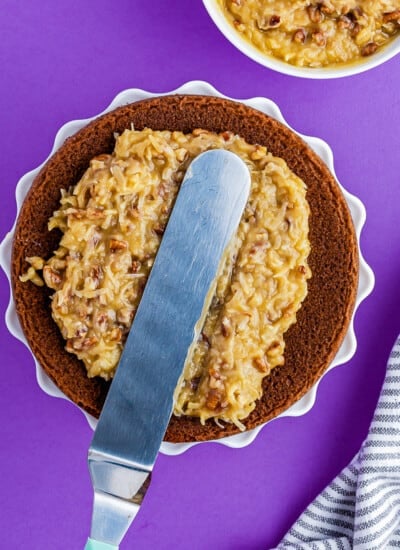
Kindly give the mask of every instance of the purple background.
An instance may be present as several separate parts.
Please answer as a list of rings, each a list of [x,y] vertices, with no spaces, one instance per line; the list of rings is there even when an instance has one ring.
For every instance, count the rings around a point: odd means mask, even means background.
[[[258,65],[233,48],[210,21],[200,0],[147,2],[99,0],[95,1],[2,0],[0,19],[0,168],[2,192],[0,239],[10,229],[15,216],[14,189],[19,178],[44,160],[51,148],[56,131],[65,121],[95,115],[106,107],[118,91],[134,86],[157,92],[167,92],[191,79],[205,79],[225,94],[238,98],[263,95],[277,102],[288,122],[300,132],[324,138],[333,149],[338,178],[347,189],[360,197],[367,207],[367,223],[361,237],[363,253],[376,274],[376,288],[356,314],[357,354],[347,365],[335,369],[322,380],[314,409],[302,418],[287,418],[270,423],[251,446],[236,451],[213,443],[198,446],[178,457],[159,456],[145,502],[121,548],[180,550],[256,550],[274,547],[306,505],[355,454],[365,436],[377,401],[389,352],[400,327],[399,288],[400,259],[399,186],[400,69],[398,57],[364,75],[333,81],[311,81],[280,75]],[[67,402],[46,396],[36,384],[34,366],[28,350],[9,334],[1,320],[1,364],[0,445],[1,499],[0,532],[4,549],[83,548],[89,529],[93,497],[85,458],[92,434],[82,414]],[[0,273],[1,318],[8,302],[8,288],[4,272]]]

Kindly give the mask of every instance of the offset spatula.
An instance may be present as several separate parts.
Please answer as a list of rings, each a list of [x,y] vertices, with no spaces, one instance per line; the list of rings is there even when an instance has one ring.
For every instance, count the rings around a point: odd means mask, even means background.
[[[131,329],[116,373],[103,408],[89,451],[89,467],[94,488],[94,502],[91,534],[85,549],[108,550],[117,548],[139,508],[149,483],[151,473],[173,409],[173,395],[185,363],[198,337],[215,288],[216,278],[225,251],[235,233],[248,198],[250,183],[249,171],[239,157],[227,151],[213,150],[200,155],[191,163],[178,195]]]

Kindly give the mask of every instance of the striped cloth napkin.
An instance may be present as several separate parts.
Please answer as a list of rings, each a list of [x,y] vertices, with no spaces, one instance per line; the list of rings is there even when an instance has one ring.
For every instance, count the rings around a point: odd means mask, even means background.
[[[381,550],[400,547],[400,336],[390,355],[385,380],[374,417],[366,439],[358,453],[348,467],[316,498],[295,523],[275,550]]]

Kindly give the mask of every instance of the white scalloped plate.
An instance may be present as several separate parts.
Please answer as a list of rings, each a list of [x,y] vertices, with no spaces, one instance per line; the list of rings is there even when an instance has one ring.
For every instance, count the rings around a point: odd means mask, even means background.
[[[354,354],[357,346],[353,324],[354,314],[359,305],[372,291],[374,284],[374,274],[363,258],[360,250],[360,260],[359,283],[355,307],[348,331],[341,346],[327,371],[350,360]],[[168,93],[151,93],[138,89],[128,89],[118,94],[103,114],[123,105],[143,99],[163,95],[178,94],[194,94],[215,96],[233,99],[223,95],[209,84],[202,81],[192,81]],[[6,324],[12,335],[29,347],[19,323],[11,291],[11,252],[15,225],[7,234],[0,245],[0,264],[7,276],[10,284],[10,299],[6,314]],[[350,209],[359,245],[360,234],[366,218],[364,205],[358,198],[348,192],[339,184]],[[276,104],[266,98],[257,97],[243,100],[234,99],[267,114],[289,127]],[[62,126],[56,135],[53,148],[48,158],[63,144],[66,138],[74,134],[99,115],[88,119],[71,121]],[[279,416],[301,416],[310,410],[315,403],[318,381],[305,396]],[[323,160],[334,176],[333,154],[329,146],[320,139],[299,134]],[[239,448],[250,444],[265,424],[246,432],[216,440],[219,443],[235,448]],[[24,199],[36,176],[47,160],[42,165],[24,175],[17,184],[16,192],[17,212],[19,212]],[[42,390],[52,396],[68,399],[50,379],[33,356],[36,366],[37,381]],[[176,444],[164,442],[161,447],[161,452],[170,455],[178,455],[197,443]],[[96,426],[97,420],[82,410],[92,429]]]

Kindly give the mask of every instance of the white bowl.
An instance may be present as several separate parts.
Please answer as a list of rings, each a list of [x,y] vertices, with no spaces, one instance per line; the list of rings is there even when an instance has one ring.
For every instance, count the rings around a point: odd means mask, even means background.
[[[354,312],[346,335],[342,344],[328,370],[349,360],[354,354],[357,346],[353,325],[354,314],[359,305],[372,291],[374,284],[374,274],[363,258],[360,250],[359,284]],[[227,99],[234,99],[223,95],[209,84],[201,81],[192,81],[171,92],[161,94],[157,93],[151,93],[138,89],[129,89],[118,94],[103,114],[123,105],[144,99],[162,95],[179,94],[193,94],[223,97]],[[6,325],[12,334],[29,348],[19,323],[11,291],[11,253],[15,224],[0,245],[0,264],[7,276],[10,283],[10,299],[6,314]],[[365,208],[359,199],[349,193],[339,184],[350,209],[355,228],[359,247],[359,237],[366,218]],[[236,100],[273,117],[282,123],[288,126],[276,104],[268,99],[260,97],[243,100]],[[48,158],[63,144],[66,138],[74,134],[99,115],[88,119],[71,121],[62,126],[56,135],[53,148]],[[320,139],[299,134],[327,165],[334,176],[333,156],[330,147]],[[318,382],[306,395],[279,416],[301,416],[310,410],[315,401]],[[265,424],[245,432],[220,439],[216,442],[235,448],[246,446],[252,442]],[[19,181],[16,189],[17,215],[28,191],[45,161],[42,165],[24,175]],[[66,397],[50,379],[33,356],[36,367],[37,380],[40,387],[49,395],[66,399]],[[180,454],[192,446],[199,443],[174,443],[164,442],[161,447],[161,452],[170,455]],[[96,425],[96,419],[82,411],[93,429]]]
[[[247,40],[242,37],[240,33],[235,30],[224,15],[217,1],[218,0],[203,0],[203,3],[211,18],[222,34],[238,49],[245,55],[264,66],[281,73],[293,76],[314,79],[330,79],[349,76],[364,72],[377,66],[390,59],[400,52],[400,36],[396,37],[376,53],[359,61],[336,67],[317,68],[297,67],[276,58],[270,55],[264,54]]]

